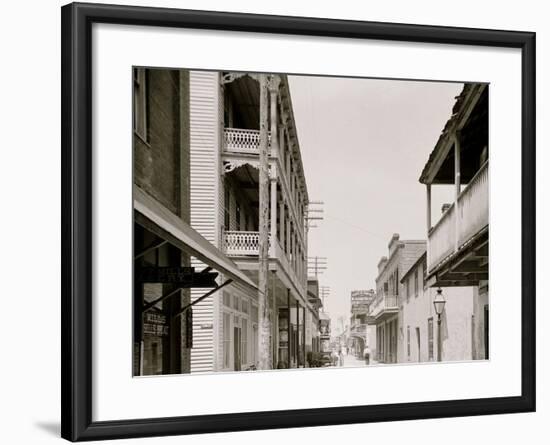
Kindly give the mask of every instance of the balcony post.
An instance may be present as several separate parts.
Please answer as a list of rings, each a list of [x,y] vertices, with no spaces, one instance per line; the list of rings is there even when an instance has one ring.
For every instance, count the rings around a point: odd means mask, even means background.
[[[286,238],[285,234],[286,228],[285,205],[284,201],[282,198],[280,208],[280,242],[282,247],[286,254]]]
[[[279,125],[279,137],[278,141],[279,145],[279,159],[281,160],[281,164],[284,164],[285,142],[284,127],[283,125]]]
[[[290,223],[291,225],[290,216],[290,207],[289,205],[286,221],[285,228],[286,226],[286,254],[288,259],[290,259],[290,257],[292,246],[291,238],[290,236],[292,232],[290,230]]]
[[[270,206],[271,214],[270,227],[271,243],[269,248],[271,257],[275,257],[275,248],[277,237],[277,179],[274,173],[272,179],[271,177],[270,190],[271,194],[270,199]]]
[[[276,75],[272,75],[269,80],[268,85],[270,96],[270,123],[271,145],[271,155],[278,155],[279,150],[278,139],[277,98],[278,91],[280,83],[280,78]]]
[[[455,195],[454,208],[455,230],[455,247],[454,252],[458,251],[459,237],[459,221],[458,200],[460,193],[461,182],[460,165],[460,134],[458,130],[454,137],[454,153],[455,175]]]

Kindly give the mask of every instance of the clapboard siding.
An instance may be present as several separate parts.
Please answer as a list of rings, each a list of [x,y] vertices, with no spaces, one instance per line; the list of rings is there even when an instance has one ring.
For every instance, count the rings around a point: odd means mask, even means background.
[[[215,246],[220,248],[219,223],[219,184],[220,161],[219,86],[218,73],[190,71],[190,154],[191,226]],[[214,371],[215,342],[213,334],[217,328],[217,319],[214,315],[218,306],[215,302],[219,297],[217,293],[194,305],[193,311],[193,348],[191,352],[191,373]],[[200,289],[191,291],[192,300],[199,298],[207,290]],[[193,260],[192,265],[198,269],[207,267],[199,261]]]

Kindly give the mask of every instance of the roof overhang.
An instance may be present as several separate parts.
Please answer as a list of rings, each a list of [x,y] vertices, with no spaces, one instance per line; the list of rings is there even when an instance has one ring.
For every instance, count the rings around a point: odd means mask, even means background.
[[[232,279],[234,283],[254,292],[258,291],[256,284],[243,272],[239,269],[235,263],[196,231],[168,209],[134,184],[133,191],[134,217],[136,222],[158,236],[203,262],[214,269],[222,273],[228,278]]]
[[[451,151],[455,143],[455,137],[458,132],[462,131],[471,117],[474,110],[482,97],[486,99],[487,89],[487,84],[466,84],[462,92],[457,98],[457,102],[453,110],[453,114],[447,122],[419,178],[419,182],[425,184],[454,184],[454,158]],[[463,170],[461,173],[461,182],[465,184],[469,182],[471,176],[475,175],[476,169],[472,171],[466,171],[465,168],[470,164],[476,164],[467,161],[469,159],[463,159],[461,163]],[[479,155],[476,153],[471,153],[467,150],[461,153],[461,157]]]

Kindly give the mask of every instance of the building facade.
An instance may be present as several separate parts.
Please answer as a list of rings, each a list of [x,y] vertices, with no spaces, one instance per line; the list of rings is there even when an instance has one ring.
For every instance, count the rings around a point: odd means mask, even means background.
[[[384,363],[395,363],[404,361],[403,341],[404,335],[402,319],[400,315],[400,299],[403,294],[401,279],[403,275],[418,259],[426,249],[426,242],[421,240],[399,240],[399,234],[394,234],[388,245],[388,256],[382,257],[378,264],[378,274],[376,280],[376,297],[372,305],[371,315],[376,327],[376,361]]]
[[[189,73],[184,70],[168,70],[133,68],[133,85],[134,98],[133,153],[134,264],[133,309],[134,313],[133,354],[133,375],[176,374],[190,372],[194,345],[193,314],[197,303],[222,287],[239,286],[251,293],[257,289],[253,282],[228,258],[191,227],[190,152],[190,90]],[[198,271],[198,259],[204,267]],[[191,294],[197,295],[193,301]]]
[[[190,217],[192,227],[233,260],[254,283],[258,283],[259,267],[259,169],[260,119],[264,118],[260,109],[260,89],[258,76],[251,74],[190,71]],[[307,228],[305,222],[308,196],[294,120],[287,76],[274,75],[269,78],[269,106],[267,110],[269,126],[269,260],[268,295],[271,326],[271,367],[287,368],[304,365],[307,344],[312,345],[311,332],[316,332],[313,306],[307,296]],[[191,353],[191,372],[201,372],[252,369],[258,364],[258,292],[232,285],[220,295],[214,294],[200,302],[194,311],[193,326],[194,347]],[[192,290],[191,297],[192,302],[199,293]]]
[[[353,354],[362,359],[365,347],[369,347],[372,356],[376,357],[376,325],[371,315],[372,305],[376,297],[376,292],[373,288],[368,290],[355,290],[351,292],[351,313],[350,324],[349,345]]]
[[[441,317],[441,325],[438,329],[438,316],[435,311],[433,302],[436,296],[437,288],[428,287],[427,280],[427,268],[426,253],[424,253],[404,275],[401,281],[404,290],[400,310],[404,335],[403,340],[404,362],[452,361],[464,361],[477,359],[475,342],[476,336],[474,320],[474,305],[478,297],[478,288],[473,286],[447,287],[443,291],[446,302]],[[441,357],[438,356],[438,342],[441,333]]]
[[[474,350],[473,355],[477,359],[487,359],[489,355],[489,157],[488,116],[489,84],[466,84],[452,109],[452,115],[447,122],[422,172],[419,181],[426,185],[427,245],[427,282],[430,287],[476,287],[478,296],[474,301],[472,328],[475,333],[473,344]],[[454,190],[454,201],[445,210],[439,219],[432,224],[431,186],[450,185]]]

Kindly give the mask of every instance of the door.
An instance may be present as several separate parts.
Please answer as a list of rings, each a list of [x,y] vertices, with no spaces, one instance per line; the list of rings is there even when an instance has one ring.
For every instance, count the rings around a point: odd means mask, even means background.
[[[234,327],[234,370],[236,371],[240,371],[241,369],[241,328],[239,327]]]

